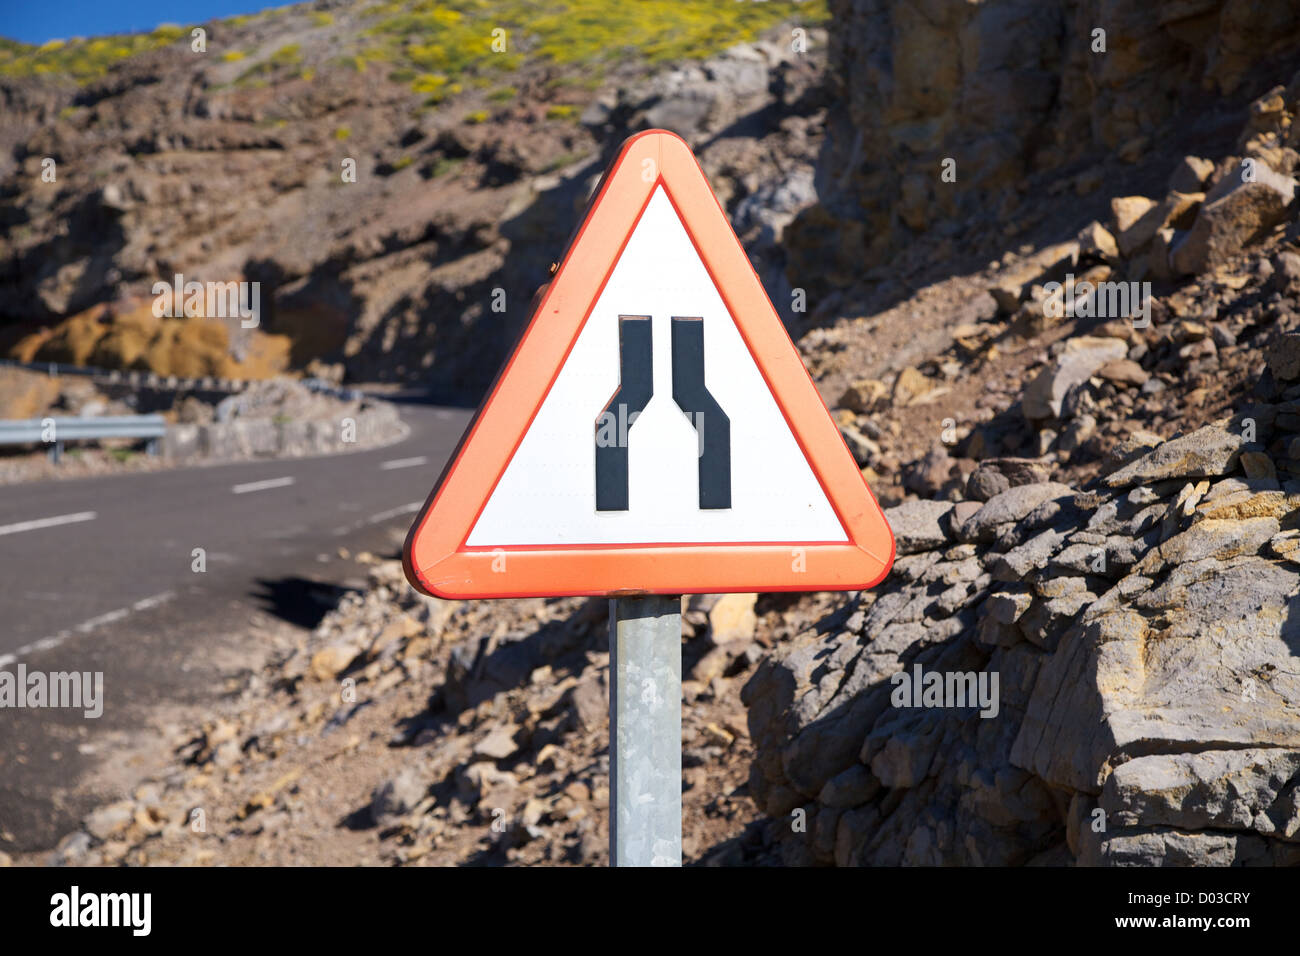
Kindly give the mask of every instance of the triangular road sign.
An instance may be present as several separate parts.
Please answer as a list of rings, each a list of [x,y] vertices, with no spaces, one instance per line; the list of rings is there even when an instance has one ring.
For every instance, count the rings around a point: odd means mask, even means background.
[[[860,589],[881,581],[894,560],[894,538],[688,145],[672,133],[654,129],[629,138],[606,173],[582,223],[518,343],[408,535],[403,557],[409,581],[425,593],[452,598]]]

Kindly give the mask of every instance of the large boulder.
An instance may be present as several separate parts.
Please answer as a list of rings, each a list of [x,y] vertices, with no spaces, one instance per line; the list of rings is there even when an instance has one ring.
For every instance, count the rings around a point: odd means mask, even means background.
[[[1188,434],[1161,444],[1105,477],[1106,484],[1112,487],[1123,487],[1182,477],[1204,477],[1226,475],[1235,468],[1245,442],[1243,436],[1218,425],[1209,425]]]
[[[940,546],[950,540],[947,530],[948,518],[953,509],[953,503],[944,501],[912,500],[886,510],[884,514],[894,535],[898,555],[905,555]]]
[[[1101,368],[1111,362],[1126,357],[1129,348],[1122,339],[1082,336],[1070,341],[1062,354],[1038,374],[1025,390],[1022,400],[1022,409],[1025,417],[1032,421],[1059,418],[1062,411],[1062,405],[1070,389],[1088,380]]]
[[[1173,246],[1168,257],[1175,272],[1183,274],[1197,274],[1219,265],[1285,218],[1295,193],[1295,181],[1290,177],[1277,172],[1262,162],[1254,161],[1253,181],[1245,181],[1242,174],[1229,174],[1208,194],[1189,232]]]

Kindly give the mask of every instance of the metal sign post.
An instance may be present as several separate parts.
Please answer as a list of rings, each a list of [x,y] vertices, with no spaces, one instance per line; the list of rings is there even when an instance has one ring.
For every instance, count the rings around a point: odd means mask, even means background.
[[[681,866],[681,602],[676,595],[610,599],[610,862],[612,866]]]

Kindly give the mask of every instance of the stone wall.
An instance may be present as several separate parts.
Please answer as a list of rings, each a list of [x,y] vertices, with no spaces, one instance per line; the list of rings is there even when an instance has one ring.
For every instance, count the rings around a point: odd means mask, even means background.
[[[163,443],[163,455],[176,462],[198,459],[233,460],[266,457],[294,457],[333,453],[381,445],[397,440],[406,432],[394,405],[380,403],[333,420],[309,421],[278,421],[271,419],[240,419],[227,422],[169,424]],[[355,420],[355,441],[344,441],[344,417]]]

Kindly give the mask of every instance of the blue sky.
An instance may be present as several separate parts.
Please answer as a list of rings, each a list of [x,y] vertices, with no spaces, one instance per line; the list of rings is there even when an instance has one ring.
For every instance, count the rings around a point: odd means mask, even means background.
[[[269,3],[256,0],[0,0],[0,36],[36,44],[55,39],[149,30],[161,23],[192,24],[287,4],[290,0]]]

